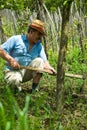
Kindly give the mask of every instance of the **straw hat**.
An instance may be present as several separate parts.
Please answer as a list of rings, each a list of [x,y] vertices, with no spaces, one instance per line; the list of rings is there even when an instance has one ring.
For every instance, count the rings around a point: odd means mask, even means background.
[[[43,22],[40,20],[37,19],[33,21],[32,22],[29,26],[35,29],[44,35],[46,35],[44,26],[44,22]]]

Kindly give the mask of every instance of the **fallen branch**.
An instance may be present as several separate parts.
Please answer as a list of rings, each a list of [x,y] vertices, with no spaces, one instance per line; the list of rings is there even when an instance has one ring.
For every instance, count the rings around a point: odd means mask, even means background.
[[[29,66],[20,66],[20,69],[28,69],[33,71],[44,72],[45,72],[52,75],[56,76],[57,74],[58,73],[54,73],[50,70],[43,69],[31,67]],[[83,75],[79,75],[73,74],[65,73],[65,76],[73,78],[76,78],[83,79]]]
[[[83,79],[83,75],[72,74],[66,73],[65,72],[65,76],[73,78],[76,78]]]
[[[56,70],[54,74],[51,70],[37,68],[29,66],[22,66],[21,64],[20,69],[26,69],[39,72],[44,73],[44,72],[49,74],[53,76],[56,76],[57,74]],[[87,79],[87,77],[82,75],[73,74],[65,73],[65,76],[68,77],[82,79]],[[10,66],[10,65],[9,64],[9,66]]]
[[[52,75],[56,75],[56,73],[54,73],[50,70],[37,68],[29,66],[20,66],[20,69],[26,69],[34,71],[43,72],[41,73],[45,72],[48,73]]]
[[[44,73],[44,72],[49,74],[53,76],[57,75],[56,71],[54,72],[48,69],[42,69],[34,67],[28,66],[24,66],[20,65],[20,69],[25,69],[33,71],[38,71],[36,72]],[[6,64],[8,66],[12,66],[10,64]]]

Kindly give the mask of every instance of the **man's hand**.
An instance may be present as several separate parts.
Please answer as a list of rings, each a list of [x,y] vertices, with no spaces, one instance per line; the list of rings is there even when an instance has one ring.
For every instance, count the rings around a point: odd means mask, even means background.
[[[1,57],[9,63],[13,68],[20,69],[20,66],[18,62],[12,57],[4,50],[1,48],[0,49],[0,57]]]
[[[12,67],[16,69],[20,69],[20,65],[19,64],[15,59],[11,59],[9,62]]]
[[[49,70],[51,74],[56,74],[56,70],[52,67],[50,65],[47,61],[45,62],[44,63],[44,69]]]

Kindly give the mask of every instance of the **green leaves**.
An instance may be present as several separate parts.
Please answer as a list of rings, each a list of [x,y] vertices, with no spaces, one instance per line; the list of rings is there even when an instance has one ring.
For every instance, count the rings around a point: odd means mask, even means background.
[[[16,10],[23,10],[24,8],[24,0],[7,0],[3,1],[1,0],[0,3],[0,9],[4,9],[4,8]],[[21,4],[20,5],[20,3],[21,3]]]
[[[25,108],[24,106],[23,110],[21,110],[18,104],[17,103],[17,102],[11,92],[10,89],[9,90],[7,85],[6,91],[8,96],[9,104],[9,108],[11,112],[12,113],[9,113],[10,118],[8,117],[6,113],[6,109],[2,104],[0,101],[0,130],[14,130],[12,129],[16,128],[16,130],[28,130],[29,128],[28,121],[28,117],[27,119],[28,115],[28,110],[29,106],[30,98],[27,94],[25,102]],[[17,119],[17,124],[15,118],[15,116]]]
[[[1,102],[0,103],[0,129],[5,130],[6,122],[6,118],[4,108]]]

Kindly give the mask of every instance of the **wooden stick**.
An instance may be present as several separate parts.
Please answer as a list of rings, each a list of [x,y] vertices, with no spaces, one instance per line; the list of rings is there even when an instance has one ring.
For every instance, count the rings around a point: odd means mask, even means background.
[[[41,73],[45,72],[51,75],[56,76],[57,75],[57,71],[56,73],[54,73],[50,70],[43,69],[31,67],[32,66],[22,66],[21,64],[20,69],[26,69],[34,71],[43,72]],[[65,76],[68,77],[74,78],[83,79],[83,76],[83,75],[72,74],[66,73],[65,72]],[[85,77],[84,77],[85,80],[87,78]],[[10,66],[10,65],[9,64],[9,66]]]
[[[43,69],[31,67],[32,66],[22,66],[21,64],[20,69],[26,69],[34,71],[43,72],[41,73],[45,72],[50,74],[51,75],[56,75],[56,73],[54,73],[50,70]]]
[[[83,79],[83,75],[72,74],[66,73],[65,72],[65,76],[73,78]]]
[[[20,69],[25,69],[35,71],[41,72],[41,73],[45,72],[53,76],[57,75],[57,73],[52,71],[48,69],[49,70],[45,69],[42,69],[34,67],[28,66],[24,66],[20,65]],[[10,66],[10,64],[6,64],[4,65]]]
[[[49,70],[36,68],[28,66],[20,66],[20,69],[28,69],[33,71],[44,72],[48,73],[55,76],[57,75],[57,73],[53,73],[53,72]],[[68,77],[74,78],[83,79],[83,75],[72,74],[66,73],[65,72],[65,76]]]

